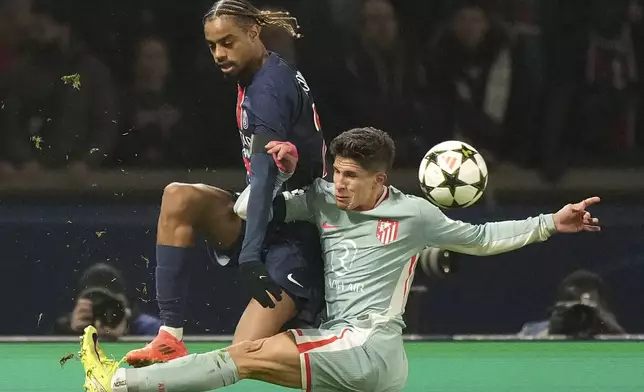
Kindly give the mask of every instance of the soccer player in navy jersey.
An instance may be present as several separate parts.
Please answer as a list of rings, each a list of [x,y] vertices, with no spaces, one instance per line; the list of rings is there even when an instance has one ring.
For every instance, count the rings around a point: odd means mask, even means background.
[[[278,333],[285,323],[295,318],[311,325],[324,304],[322,266],[318,229],[314,225],[304,222],[271,224],[273,198],[277,193],[307,187],[317,178],[324,176],[326,147],[310,89],[301,73],[275,53],[268,52],[260,39],[261,28],[268,25],[282,27],[297,38],[297,21],[286,12],[261,11],[245,0],[220,0],[215,3],[203,19],[205,38],[217,66],[228,76],[236,78],[238,82],[237,120],[250,191],[244,221],[232,210],[238,194],[203,184],[170,184],[164,191],[158,224],[156,282],[158,303],[163,324],[156,338],[143,348],[129,352],[125,359],[131,365],[137,367],[169,360],[188,355],[182,340],[189,277],[185,266],[196,257],[195,236],[203,233],[213,249],[214,259],[221,265],[238,265],[242,280],[252,297],[236,328],[234,342],[270,337]],[[267,154],[265,147],[270,142],[289,143],[300,156],[296,173],[289,178],[280,173],[278,157]]]

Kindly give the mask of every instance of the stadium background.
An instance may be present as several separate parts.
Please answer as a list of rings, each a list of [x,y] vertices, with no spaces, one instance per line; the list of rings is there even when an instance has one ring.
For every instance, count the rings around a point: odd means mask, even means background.
[[[644,172],[642,100],[643,39],[642,4],[637,0],[548,1],[530,0],[468,2],[444,0],[412,2],[382,0],[370,9],[357,0],[286,0],[256,5],[289,10],[299,18],[304,38],[295,43],[279,32],[269,31],[266,40],[270,48],[297,62],[315,94],[327,140],[351,126],[374,125],[389,131],[395,137],[400,154],[391,183],[406,191],[418,194],[415,166],[429,146],[449,138],[465,139],[481,149],[491,168],[489,189],[482,201],[470,209],[447,212],[450,217],[477,222],[516,218],[554,210],[583,196],[600,195],[604,201],[592,211],[602,219],[602,233],[555,237],[547,243],[508,254],[485,258],[460,257],[461,271],[445,279],[429,280],[426,292],[414,292],[407,315],[414,327],[405,332],[412,335],[515,334],[525,322],[545,319],[559,280],[580,267],[602,274],[611,290],[611,305],[628,333],[644,333]],[[14,336],[50,335],[57,317],[73,309],[80,273],[93,263],[107,261],[122,269],[128,281],[130,294],[143,310],[156,315],[153,272],[156,218],[163,187],[172,181],[202,182],[232,189],[244,186],[234,117],[235,86],[214,68],[202,39],[200,18],[211,1],[152,1],[1,0],[0,5],[0,285],[3,300],[0,332],[7,340]],[[246,300],[233,271],[213,268],[204,249],[203,260],[195,260],[187,334],[194,335],[230,335]],[[500,117],[494,117],[484,102],[465,98],[455,87],[463,76],[448,69],[490,70],[506,48],[510,54],[510,78],[484,79],[484,87],[506,91],[508,105]],[[458,13],[479,6],[485,8],[490,28],[480,58],[462,60],[451,32],[459,20],[463,40],[480,32],[475,13]],[[31,5],[64,26],[71,26],[77,47],[74,56],[54,51],[44,41],[43,21],[32,18]],[[75,93],[105,106],[104,115],[89,112],[78,115],[96,118],[76,126],[72,135],[58,120],[69,115]],[[78,59],[92,58],[97,81],[81,74],[79,91],[59,80],[87,65]],[[52,55],[65,60],[43,68],[39,61]],[[151,93],[145,87],[159,78],[164,87]],[[141,117],[165,111],[167,116],[146,122]],[[388,61],[379,60],[374,51],[388,52]],[[372,42],[393,41],[386,49]]]

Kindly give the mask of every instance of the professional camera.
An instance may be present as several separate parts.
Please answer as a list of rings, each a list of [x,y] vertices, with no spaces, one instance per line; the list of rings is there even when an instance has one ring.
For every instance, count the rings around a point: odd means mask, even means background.
[[[602,334],[623,334],[624,330],[617,321],[613,313],[609,310],[605,298],[603,282],[599,276],[590,272],[581,270],[574,272],[564,279],[560,285],[556,304],[550,309],[549,334],[554,335],[565,335],[577,338],[590,338]]]
[[[420,252],[419,259],[419,265],[424,273],[431,278],[434,277],[443,278],[457,272],[458,268],[457,255],[447,250],[433,247],[426,247]]]
[[[80,298],[89,299],[92,303],[92,307],[94,316],[94,320],[98,320],[104,325],[111,328],[115,328],[122,322],[126,315],[127,310],[125,301],[118,295],[103,287],[92,287],[87,289],[80,294]]]

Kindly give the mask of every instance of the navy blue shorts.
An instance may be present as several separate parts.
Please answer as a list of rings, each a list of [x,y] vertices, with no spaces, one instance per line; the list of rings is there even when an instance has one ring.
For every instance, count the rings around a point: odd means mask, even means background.
[[[317,227],[311,223],[297,221],[269,226],[262,249],[262,259],[270,275],[295,302],[298,307],[298,320],[307,326],[315,326],[318,322],[318,317],[324,306],[324,276],[321,252],[320,237]],[[245,231],[245,220],[240,235],[233,247],[226,251],[219,250],[209,245],[208,251],[214,263],[221,266],[238,266],[238,257],[240,253]]]

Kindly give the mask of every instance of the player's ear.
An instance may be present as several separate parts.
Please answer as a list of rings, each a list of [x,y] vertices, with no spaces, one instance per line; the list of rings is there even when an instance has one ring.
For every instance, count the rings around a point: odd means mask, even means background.
[[[375,177],[374,189],[380,186],[384,185],[387,179],[387,174],[383,172],[379,172],[381,173],[377,173]]]
[[[249,36],[251,39],[252,40],[259,39],[261,28],[259,25],[253,24],[255,25],[251,25],[249,29]]]

